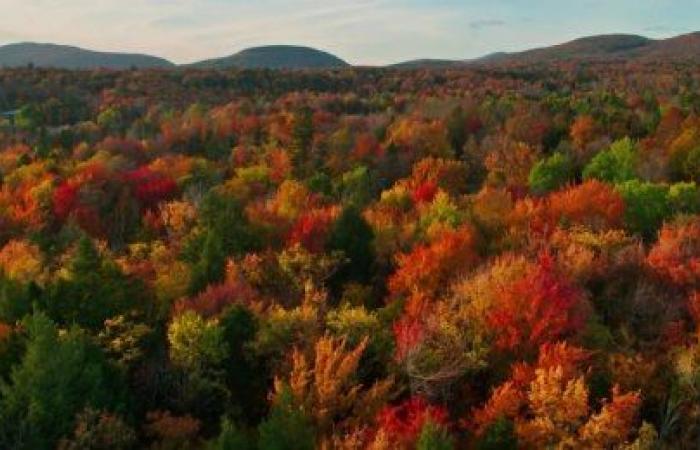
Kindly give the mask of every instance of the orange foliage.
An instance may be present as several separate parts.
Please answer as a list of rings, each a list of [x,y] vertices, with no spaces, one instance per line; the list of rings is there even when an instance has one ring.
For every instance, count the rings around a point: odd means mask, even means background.
[[[476,241],[475,232],[469,227],[463,227],[457,230],[445,230],[433,239],[431,243],[418,245],[410,253],[400,254],[397,258],[398,269],[391,277],[388,283],[390,292],[393,296],[417,293],[433,296],[446,288],[451,279],[474,268],[479,261],[479,257],[476,251]]]
[[[700,284],[700,219],[696,218],[685,223],[677,224],[667,224],[661,230],[658,241],[648,254],[647,262],[654,272],[665,279],[683,288],[697,288]]]
[[[582,115],[577,117],[571,126],[570,131],[570,137],[574,147],[582,151],[586,149],[587,144],[591,143],[595,136],[597,131],[597,127],[594,119],[589,115]]]

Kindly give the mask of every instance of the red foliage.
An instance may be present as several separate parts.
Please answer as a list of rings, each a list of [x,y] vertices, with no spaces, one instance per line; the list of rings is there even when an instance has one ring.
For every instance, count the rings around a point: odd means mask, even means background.
[[[496,346],[508,350],[528,350],[572,334],[581,329],[585,322],[587,311],[584,294],[556,271],[553,258],[547,253],[542,253],[537,265],[517,281],[503,288],[492,309],[487,315],[487,321],[496,334]]]
[[[411,352],[424,338],[425,328],[423,322],[418,318],[407,316],[403,316],[393,324],[393,331],[395,342],[395,357],[397,361],[403,361]]]
[[[75,183],[70,181],[65,181],[54,190],[52,202],[53,204],[53,211],[56,217],[60,220],[65,220],[70,214],[76,203],[78,190],[79,186]]]
[[[211,318],[217,316],[230,306],[236,304],[249,305],[257,299],[257,295],[254,289],[242,280],[228,280],[223,283],[215,285],[211,285],[204,291],[193,297],[179,300],[173,305],[172,316],[178,316],[187,311],[193,311],[205,318]]]
[[[421,184],[414,189],[411,195],[414,202],[418,204],[423,203],[431,202],[434,198],[437,192],[438,188],[436,183],[432,181],[426,181]]]
[[[1,343],[7,339],[8,339],[12,332],[13,328],[9,325],[2,322],[0,322],[0,343]]]
[[[337,215],[337,210],[333,208],[315,209],[301,215],[297,220],[290,232],[287,240],[289,245],[300,244],[308,250],[312,252],[318,253],[323,251],[328,233]]]
[[[133,186],[135,196],[144,208],[149,208],[154,206],[160,202],[173,196],[177,191],[177,183],[172,179],[151,170],[150,168],[144,166],[140,168],[129,172],[124,175],[124,179]]]
[[[447,426],[448,422],[448,413],[444,407],[431,405],[421,397],[414,396],[397,406],[388,406],[382,409],[378,414],[377,421],[380,429],[386,432],[391,442],[400,445],[410,446],[415,443],[424,425],[429,422],[439,425]]]

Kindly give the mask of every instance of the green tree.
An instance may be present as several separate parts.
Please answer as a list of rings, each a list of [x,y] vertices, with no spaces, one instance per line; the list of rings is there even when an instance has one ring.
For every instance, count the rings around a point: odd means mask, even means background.
[[[217,367],[225,359],[228,349],[224,340],[223,329],[216,323],[212,321],[207,321],[193,311],[188,311],[174,318],[168,329],[168,338],[170,359],[175,364],[193,373],[203,373],[209,369]]]
[[[669,206],[667,197],[668,189],[666,185],[643,182],[636,180],[632,180],[617,186],[617,190],[624,199],[625,207],[625,222],[628,229],[634,233],[638,233],[646,239],[653,239],[663,223],[670,216],[671,210]]]
[[[572,178],[573,172],[573,167],[571,159],[565,154],[557,152],[547,158],[541,160],[534,165],[530,172],[528,180],[530,189],[535,193],[542,194],[555,190],[563,186]]]
[[[624,138],[613,143],[610,148],[597,154],[583,170],[583,177],[586,179],[594,178],[603,181],[614,183],[620,183],[635,179],[638,155],[635,143],[629,138]]]
[[[223,238],[214,230],[210,230],[206,235],[202,251],[197,262],[192,268],[189,291],[192,296],[201,291],[211,284],[221,281],[225,275],[226,256]]]
[[[700,191],[695,182],[682,182],[671,185],[669,189],[668,196],[669,205],[674,215],[675,214],[696,214],[700,212]]]
[[[291,156],[294,169],[294,173],[298,179],[304,179],[308,173],[309,164],[314,132],[313,119],[313,110],[306,106],[299,109],[294,115],[292,129]]]
[[[339,193],[342,201],[345,205],[351,205],[361,209],[368,204],[372,199],[374,182],[369,170],[364,166],[360,166],[347,172],[342,175],[338,188]]]
[[[463,152],[464,146],[467,140],[467,132],[466,125],[467,117],[462,106],[456,106],[451,112],[447,119],[447,126],[448,140],[457,159],[460,159]]]
[[[222,423],[221,430],[218,436],[207,445],[206,450],[255,450],[256,447],[249,436],[232,422],[225,419]]]
[[[124,408],[124,388],[117,371],[109,366],[99,348],[95,346],[84,332],[75,327],[60,337],[53,322],[43,313],[38,312],[26,319],[25,325],[29,335],[26,352],[21,362],[12,372],[9,383],[0,383],[0,448],[36,450],[53,449],[60,437],[68,435],[72,431],[77,413],[88,407],[115,411]]]
[[[223,330],[223,339],[229,349],[222,365],[225,371],[226,385],[232,394],[233,406],[229,406],[230,413],[245,423],[256,423],[265,413],[265,409],[267,390],[267,379],[264,364],[254,357],[249,348],[255,339],[259,327],[256,318],[251,311],[241,305],[236,305],[226,310],[219,319],[219,325]]]
[[[42,301],[45,310],[53,320],[62,325],[76,324],[90,330],[100,330],[106,319],[128,313],[144,306],[143,296],[144,287],[139,281],[126,276],[114,262],[101,256],[89,237],[83,236],[79,241],[75,255],[69,264],[69,276],[60,279],[48,287]]]
[[[427,421],[423,426],[416,445],[416,450],[453,450],[455,447],[453,439],[445,428],[431,421]]]
[[[301,409],[294,405],[293,397],[288,387],[280,393],[275,400],[268,417],[259,425],[259,441],[258,446],[259,450],[313,450],[315,446],[315,433],[312,425]]]
[[[0,321],[8,323],[13,323],[21,319],[32,311],[32,306],[33,302],[40,298],[41,292],[38,286],[33,283],[25,284],[9,278],[0,273]]]
[[[513,422],[504,417],[500,418],[489,427],[477,445],[477,450],[518,450],[518,443],[514,427]]]
[[[337,271],[331,282],[338,285],[348,281],[367,282],[371,280],[375,259],[373,244],[374,236],[373,230],[363,217],[359,209],[352,205],[345,208],[335,223],[328,238],[327,249],[331,251],[342,251],[347,259],[346,263]]]

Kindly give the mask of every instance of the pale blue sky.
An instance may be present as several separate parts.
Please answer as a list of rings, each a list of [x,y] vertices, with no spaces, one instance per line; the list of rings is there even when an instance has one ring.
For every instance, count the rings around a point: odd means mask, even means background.
[[[558,43],[586,35],[617,32],[641,34],[658,38],[700,30],[700,0],[420,0],[79,0],[0,0],[0,43],[23,41],[51,42],[76,45],[97,50],[143,52],[165,57],[179,63],[230,54],[249,46],[269,44],[302,44],[327,50],[355,64],[382,64],[423,57],[444,58],[470,58],[496,51],[511,51]]]

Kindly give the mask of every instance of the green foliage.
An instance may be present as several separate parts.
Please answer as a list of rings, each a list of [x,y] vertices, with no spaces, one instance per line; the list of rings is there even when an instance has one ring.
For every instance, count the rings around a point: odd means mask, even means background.
[[[202,372],[209,368],[218,366],[225,358],[228,350],[224,337],[223,330],[216,322],[206,321],[194,311],[187,311],[181,315],[174,318],[168,329],[169,354],[173,363],[187,370],[197,373]]]
[[[342,251],[347,260],[333,277],[332,283],[341,284],[349,281],[366,282],[370,280],[373,272],[375,257],[373,246],[374,234],[372,229],[362,216],[360,210],[353,206],[348,206],[343,211],[333,226],[328,238],[327,249],[331,251]]]
[[[115,263],[101,256],[91,240],[84,236],[79,240],[77,250],[69,265],[68,276],[60,279],[48,287],[46,294],[42,300],[42,306],[52,319],[63,325],[76,324],[90,330],[100,330],[106,319],[127,313],[143,307],[142,301],[144,288],[141,283],[124,275]]]
[[[39,289],[34,283],[24,284],[18,281],[7,278],[5,275],[0,274],[0,321],[7,323],[14,323],[21,319],[32,311],[33,302],[39,299],[41,294]]]
[[[256,450],[256,447],[249,436],[232,422],[226,419],[222,423],[221,430],[218,436],[206,446],[206,450]]]
[[[58,439],[72,431],[76,414],[87,407],[115,411],[125,406],[123,386],[117,372],[108,366],[102,353],[81,330],[74,328],[60,336],[55,326],[48,317],[41,313],[36,313],[25,322],[29,335],[26,352],[20,364],[12,371],[10,384],[0,384],[0,448],[36,450],[53,449]]]
[[[291,157],[295,175],[300,179],[305,178],[309,171],[310,154],[314,136],[313,113],[312,109],[308,107],[303,107],[296,112],[294,116],[292,128]]]
[[[486,431],[484,435],[478,443],[477,450],[518,450],[518,443],[514,428],[512,421],[502,417],[492,424]]]
[[[190,295],[194,295],[203,290],[211,284],[221,281],[225,275],[226,257],[223,238],[215,230],[210,230],[206,235],[201,253],[197,262],[192,268],[189,289]]]
[[[259,425],[259,441],[258,446],[259,450],[315,450],[315,433],[312,425],[301,409],[295,406],[291,392],[288,388],[280,393],[275,400],[268,417]]]
[[[690,150],[682,162],[682,172],[686,179],[691,180],[696,182],[700,182],[700,145]]]
[[[618,185],[616,189],[620,193],[624,200],[625,206],[625,222],[628,229],[634,233],[638,233],[647,239],[652,239],[656,234],[665,220],[670,216],[671,210],[669,206],[667,196],[669,188],[665,185],[657,184],[632,180],[625,183]]]
[[[416,450],[452,450],[455,448],[454,441],[446,429],[428,420],[423,426],[416,445]]]
[[[670,207],[674,214],[696,214],[700,212],[700,191],[695,182],[682,182],[671,185],[668,192],[668,199]]]
[[[573,165],[571,159],[563,153],[558,152],[536,163],[531,170],[528,179],[530,189],[535,193],[542,194],[555,190],[565,185],[572,178],[573,172]]]
[[[230,414],[239,417],[242,422],[253,423],[261,418],[264,413],[265,400],[267,393],[267,378],[263,362],[257,360],[249,349],[256,336],[258,329],[258,323],[256,318],[249,310],[242,306],[237,305],[226,310],[219,320],[219,325],[223,330],[223,341],[228,345],[228,352],[222,364],[226,373],[225,378],[227,387],[232,392],[232,403],[229,407]]]
[[[359,166],[343,174],[338,185],[337,190],[342,201],[346,205],[357,208],[362,208],[372,201],[374,181],[368,168],[364,166]]]
[[[212,190],[203,199],[199,209],[200,224],[203,229],[212,231],[221,238],[222,249],[226,256],[242,254],[256,247],[256,239],[246,218],[242,207],[235,197]]]
[[[583,175],[584,179],[588,179],[592,178],[613,183],[622,183],[636,178],[636,168],[638,159],[636,145],[630,138],[624,138],[613,143],[610,148],[597,154],[583,170]]]
[[[466,125],[467,117],[465,111],[461,106],[456,106],[450,113],[447,120],[447,128],[448,138],[454,154],[458,159],[462,155],[464,146],[467,140],[467,132]]]
[[[193,295],[199,292],[212,283],[220,281],[224,276],[226,257],[233,255],[240,255],[251,249],[256,247],[256,240],[246,219],[242,208],[237,200],[233,196],[221,194],[212,190],[204,198],[199,210],[199,221],[201,230],[187,242],[184,251],[184,257],[192,263],[192,271],[189,292]]]

